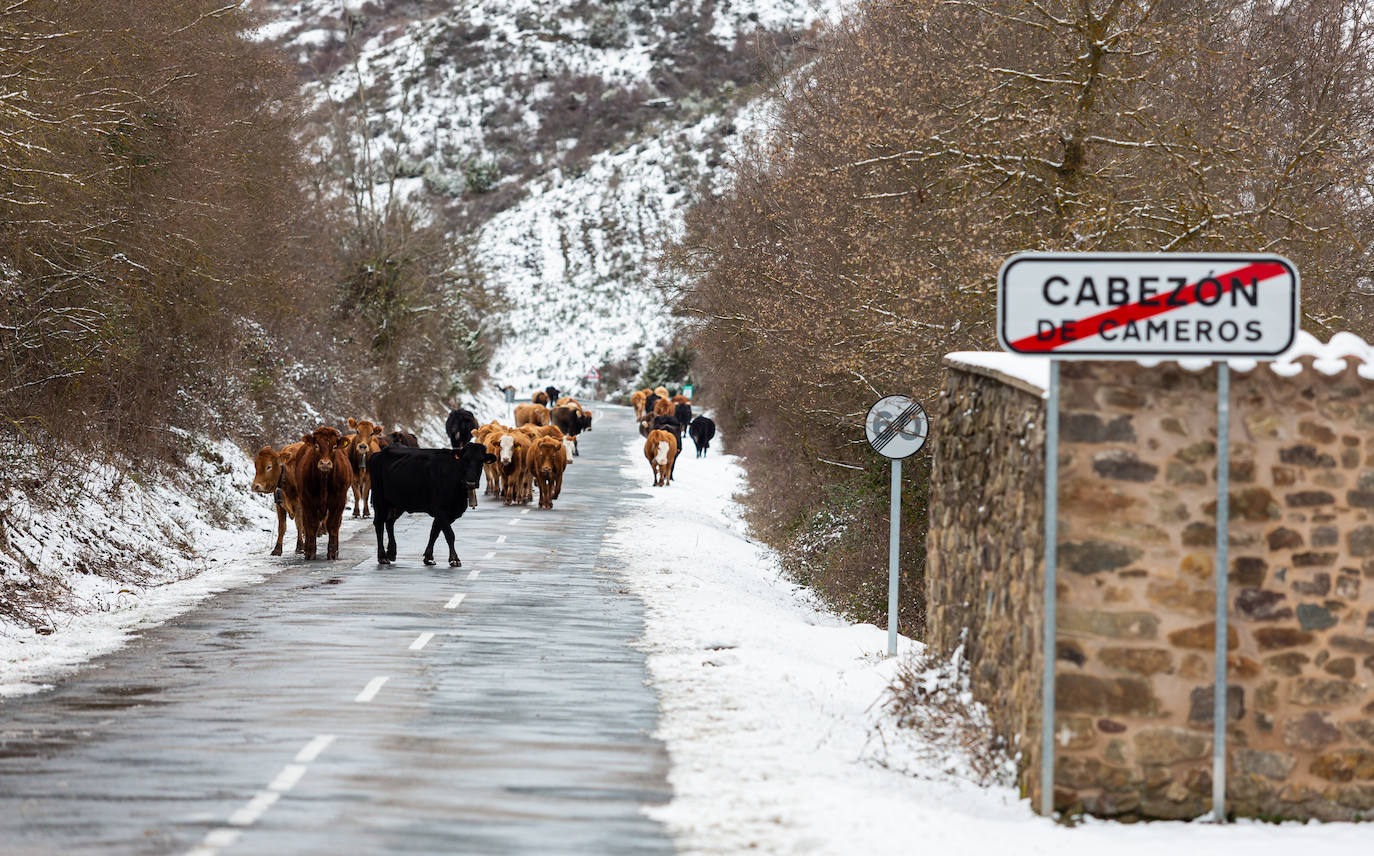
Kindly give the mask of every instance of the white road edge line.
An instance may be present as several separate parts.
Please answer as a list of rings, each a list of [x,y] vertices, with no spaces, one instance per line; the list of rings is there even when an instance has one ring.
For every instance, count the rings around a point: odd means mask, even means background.
[[[236,829],[219,828],[209,831],[200,844],[187,852],[186,856],[215,856],[221,849],[233,845],[241,835],[243,831]]]
[[[370,680],[363,690],[355,697],[355,702],[370,702],[378,693],[384,684],[389,680],[389,676],[379,676]]]
[[[468,573],[467,579],[469,581],[477,579],[480,573],[480,570],[473,570]],[[489,553],[483,558],[492,558],[494,555],[494,553]]]
[[[268,790],[282,793],[290,791],[300,780],[307,770],[305,764],[287,764],[268,786]]]
[[[457,593],[445,605],[444,609],[454,609],[459,606],[465,597],[464,593]],[[470,574],[469,579],[472,578]]]
[[[436,634],[432,632],[423,632],[408,646],[410,650],[414,651],[421,650]]]
[[[496,543],[499,544],[505,543],[507,539],[507,535],[501,535],[496,538]]]
[[[336,735],[320,735],[314,738],[296,754],[294,761],[301,763],[310,763],[317,759],[322,752],[336,739]]]
[[[243,807],[230,816],[227,822],[233,826],[249,826],[256,822],[281,796],[280,792],[268,791],[260,791]]]

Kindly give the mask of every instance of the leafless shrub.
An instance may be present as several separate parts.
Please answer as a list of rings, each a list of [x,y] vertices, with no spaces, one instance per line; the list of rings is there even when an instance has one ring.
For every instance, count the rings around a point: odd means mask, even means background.
[[[876,705],[876,714],[865,755],[870,762],[920,777],[955,777],[969,780],[981,786],[1012,785],[1017,766],[1006,754],[1006,743],[994,734],[984,706],[972,699],[967,671],[960,647],[949,659],[935,660],[923,652],[906,658],[900,664],[893,681]]]
[[[1016,250],[1265,250],[1291,255],[1303,272],[1305,327],[1326,335],[1342,327],[1367,336],[1374,328],[1369,294],[1360,288],[1374,260],[1374,203],[1366,189],[1374,170],[1374,34],[1367,5],[1350,0],[1173,2],[978,0],[963,2],[872,0],[824,40],[814,61],[780,88],[775,128],[738,157],[733,190],[691,212],[688,237],[668,257],[680,309],[692,320],[697,374],[733,447],[747,454],[759,532],[785,552],[835,490],[854,497],[860,520],[886,517],[881,462],[863,448],[861,417],[880,393],[903,392],[929,400],[939,389],[943,353],[993,347],[994,286],[999,263]],[[863,603],[885,573],[886,539],[853,527],[827,552],[841,563],[826,593],[834,603]],[[923,482],[908,486],[902,546],[903,564],[924,554]],[[920,610],[903,602],[902,628],[918,633]],[[874,602],[866,620],[884,621],[886,608]]]

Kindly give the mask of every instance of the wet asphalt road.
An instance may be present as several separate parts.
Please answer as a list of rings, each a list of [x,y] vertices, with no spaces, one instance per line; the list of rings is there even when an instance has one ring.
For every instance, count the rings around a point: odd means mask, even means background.
[[[379,568],[371,526],[344,540],[339,562],[281,560],[287,567],[263,583],[222,594],[41,694],[0,702],[0,854],[660,854],[674,851],[665,831],[641,811],[670,797],[665,749],[651,737],[658,713],[641,654],[631,646],[642,630],[641,606],[619,584],[602,538],[632,483],[619,475],[625,438],[634,430],[627,410],[599,411],[595,430],[585,436],[554,511],[502,506],[485,498],[454,525],[462,569],[425,568],[420,561],[430,518],[409,516],[398,523],[399,564]]]

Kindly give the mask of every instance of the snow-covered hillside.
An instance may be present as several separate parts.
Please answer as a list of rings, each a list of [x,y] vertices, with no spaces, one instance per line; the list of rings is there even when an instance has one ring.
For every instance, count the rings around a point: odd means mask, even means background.
[[[657,252],[678,233],[688,205],[728,178],[729,151],[760,111],[748,107],[768,69],[786,63],[790,47],[840,10],[839,0],[679,0],[591,3],[584,0],[398,0],[356,4],[361,12],[345,17],[340,0],[259,0],[267,22],[260,36],[285,46],[301,63],[307,91],[329,116],[366,100],[367,143],[379,188],[390,176],[384,165],[397,164],[397,192],[421,203],[450,226],[455,240],[472,239],[494,293],[504,340],[492,359],[492,379],[526,389],[551,382],[571,391],[590,368],[643,353],[671,338],[673,325],[653,284]]]

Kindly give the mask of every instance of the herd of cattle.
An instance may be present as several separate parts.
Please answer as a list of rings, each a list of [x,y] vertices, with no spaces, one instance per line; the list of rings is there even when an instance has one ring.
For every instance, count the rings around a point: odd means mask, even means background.
[[[296,522],[296,551],[308,559],[316,558],[318,537],[327,535],[327,559],[338,559],[341,521],[351,493],[354,517],[373,517],[380,564],[396,561],[395,522],[404,513],[424,513],[434,518],[424,556],[425,565],[434,565],[433,547],[441,533],[449,546],[449,567],[461,567],[451,524],[477,502],[476,491],[485,473],[487,494],[501,497],[506,505],[531,503],[537,486],[539,508],[551,510],[562,489],[564,471],[578,453],[577,437],[592,426],[592,413],[551,386],[514,409],[515,428],[494,421],[482,426],[469,410],[451,411],[445,425],[451,449],[420,449],[415,434],[387,429],[366,419],[348,418],[349,434],[325,425],[278,450],[266,445],[256,454],[253,492],[274,495],[278,519],[277,538],[271,555],[282,555],[287,518]],[[689,400],[661,388],[636,392],[632,397],[656,487],[669,484],[685,427],[695,443],[698,457],[705,455],[716,430],[713,421],[701,415],[693,419]]]
[[[371,517],[376,534],[376,560],[384,566],[396,561],[396,521],[404,514],[426,514],[434,518],[425,552],[425,565],[434,565],[434,545],[441,533],[447,543],[449,567],[463,566],[454,549],[452,522],[477,505],[477,489],[485,473],[488,496],[500,496],[507,505],[533,502],[537,485],[540,508],[552,508],[563,488],[563,472],[577,455],[577,436],[592,427],[592,414],[573,398],[558,396],[558,390],[549,387],[515,409],[515,428],[493,421],[480,426],[467,409],[453,410],[444,426],[451,449],[421,449],[414,433],[391,431],[366,419],[348,419],[350,434],[324,425],[279,450],[263,446],[254,459],[253,491],[276,497],[276,543],[271,555],[281,555],[287,518],[295,520],[295,550],[309,559],[316,558],[317,538],[328,536],[327,558],[338,559],[339,531],[350,494],[353,498],[353,517]],[[705,455],[717,426],[704,416],[691,419],[691,401],[661,388],[634,393],[635,413],[645,438],[644,453],[654,471],[654,485],[668,485],[682,440],[683,426],[687,426],[699,456]]]
[[[716,431],[714,421],[703,415],[693,418],[690,400],[682,395],[670,396],[667,388],[661,387],[637,390],[630,396],[641,435],[646,438],[644,452],[653,472],[655,486],[665,486],[671,483],[677,457],[683,445],[682,439],[684,430],[690,435],[696,448],[697,458],[706,455]]]

